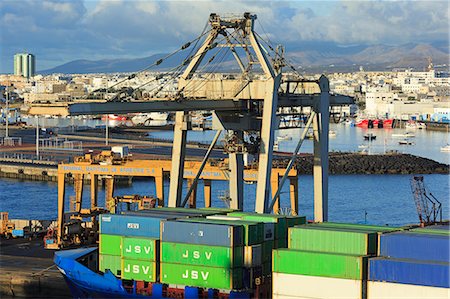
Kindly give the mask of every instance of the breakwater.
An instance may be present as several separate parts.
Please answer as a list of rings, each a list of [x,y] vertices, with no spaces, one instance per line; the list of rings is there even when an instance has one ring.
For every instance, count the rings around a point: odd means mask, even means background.
[[[329,174],[374,174],[449,174],[449,165],[437,162],[433,160],[408,154],[395,153],[370,155],[358,153],[330,153],[329,166]],[[34,163],[31,161],[10,160],[6,161],[0,159],[0,177],[14,178],[23,180],[46,181],[57,181],[57,164],[53,162],[45,163]],[[312,174],[313,164],[313,155],[306,154],[298,157],[295,166],[299,173],[308,175]],[[276,157],[273,163],[275,167],[286,167],[290,159],[282,157]],[[125,181],[129,184],[131,183],[130,178],[116,178],[120,181]],[[71,181],[74,179],[68,176],[66,180]]]
[[[377,154],[371,155],[356,153],[330,153],[329,158],[329,173],[332,174],[449,174],[449,165],[437,162],[433,160],[408,154],[393,153],[389,154]],[[313,155],[305,155],[297,159],[296,167],[301,174],[312,174],[313,164]]]

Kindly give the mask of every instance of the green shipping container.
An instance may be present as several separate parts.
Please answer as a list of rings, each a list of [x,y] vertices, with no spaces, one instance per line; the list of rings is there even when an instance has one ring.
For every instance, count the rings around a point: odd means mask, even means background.
[[[289,249],[279,249],[273,251],[273,272],[290,274],[294,274],[316,276],[340,278],[358,280],[367,279],[367,262],[368,258],[363,256],[339,254],[322,253],[316,252],[301,251]]]
[[[292,227],[296,225],[299,225],[306,224],[306,216],[284,216],[286,217],[287,227]]]
[[[239,225],[244,227],[244,245],[253,245],[262,243],[264,239],[264,224],[261,222],[249,221],[241,220],[243,221],[235,220],[232,221],[228,220],[208,219],[206,218],[190,218],[188,222],[200,222],[217,224],[232,225]]]
[[[215,209],[208,210],[206,209],[194,209],[190,208],[172,207],[159,207],[154,209],[158,211],[173,212],[186,213],[199,214],[199,216],[206,215],[225,214],[228,212],[226,210],[222,211],[219,211]]]
[[[231,268],[242,267],[244,262],[243,247],[235,247],[231,248],[227,247],[190,244],[179,243],[161,242],[161,262],[164,263],[191,264],[189,265],[201,265],[211,267]]]
[[[272,251],[274,248],[274,240],[267,240],[269,241],[264,241],[262,245],[262,262],[271,262],[272,258]]]
[[[277,249],[282,248],[288,248],[288,243],[287,236],[286,238],[275,240],[276,246]]]
[[[139,259],[149,261],[158,261],[157,253],[159,248],[159,239],[145,238],[124,237],[122,240],[122,257],[129,259]]]
[[[287,232],[287,221],[286,216],[281,215],[263,214],[255,213],[237,212],[227,213],[227,215],[235,217],[241,217],[243,220],[267,223],[267,222],[272,223],[276,223],[275,230],[275,239],[279,239],[286,238]]]
[[[263,263],[262,269],[262,273],[264,276],[271,275],[272,273],[272,262],[267,262]]]
[[[161,271],[160,282],[163,283],[180,285],[185,286],[201,287],[223,289],[230,290],[235,289],[239,289],[243,287],[243,272],[242,268],[233,268],[233,269],[213,267],[209,267],[194,265],[190,265],[166,263],[161,263]]]
[[[361,230],[356,230],[333,228],[312,225],[305,225],[289,228],[288,236],[289,238],[289,248],[292,249],[311,251],[334,253],[338,253],[354,255],[372,255],[377,253],[377,239],[378,234],[375,232],[368,232]]]
[[[115,275],[119,277],[121,276],[121,258],[119,254],[119,256],[111,255],[100,254],[99,257],[99,270],[103,272],[104,272],[108,269]]]
[[[366,231],[372,231],[382,233],[403,230],[402,228],[398,227],[379,226],[373,225],[369,225],[355,224],[347,223],[327,222],[322,222],[324,223],[319,223],[307,224],[312,226],[331,227],[345,229],[355,229],[353,230],[360,229]]]
[[[99,239],[99,252],[100,254],[111,255],[120,256],[122,252],[121,253],[121,248],[122,236],[114,235],[112,235],[100,234]]]
[[[157,263],[155,262],[139,260],[122,258],[122,266],[121,264],[122,278],[124,279],[141,281],[152,282],[157,282]]]

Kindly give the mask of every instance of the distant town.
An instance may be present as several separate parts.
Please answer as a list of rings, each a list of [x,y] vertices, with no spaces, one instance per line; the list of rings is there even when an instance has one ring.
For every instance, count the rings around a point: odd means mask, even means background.
[[[27,114],[31,109],[34,114],[65,116],[65,108],[69,103],[109,100],[123,90],[125,97],[128,91],[139,87],[139,96],[144,98],[159,97],[176,92],[177,88],[177,80],[167,80],[173,74],[157,72],[143,72],[138,74],[131,79],[125,80],[133,73],[62,74],[41,75],[35,73],[35,58],[33,54],[25,53],[19,53],[14,56],[14,74],[0,75],[1,103],[4,108],[8,92],[10,107],[23,114]],[[450,80],[448,72],[435,71],[430,58],[427,70],[421,71],[401,70],[403,71],[367,72],[361,66],[359,72],[327,74],[330,81],[330,88],[332,93],[351,96],[356,99],[356,105],[342,108],[342,115],[375,118],[410,120],[417,120],[448,123],[450,115]],[[5,122],[5,111],[3,107],[0,121]]]

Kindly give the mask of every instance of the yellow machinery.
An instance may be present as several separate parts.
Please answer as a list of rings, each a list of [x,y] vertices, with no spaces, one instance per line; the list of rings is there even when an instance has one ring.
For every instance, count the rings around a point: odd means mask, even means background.
[[[77,157],[72,164],[59,164],[58,169],[58,227],[56,232],[56,241],[54,246],[69,245],[84,243],[88,240],[93,240],[92,235],[96,233],[98,227],[96,215],[108,211],[114,212],[117,202],[137,202],[143,208],[146,197],[113,197],[115,176],[126,177],[153,177],[156,185],[156,196],[153,200],[155,206],[164,206],[164,176],[170,174],[172,160],[132,160],[109,151],[103,151],[99,155],[87,154],[82,157]],[[200,176],[204,183],[205,207],[211,207],[211,180],[229,180],[229,173],[228,160],[220,161],[212,160],[205,165]],[[296,169],[289,170],[291,213],[296,216],[298,210],[298,175]],[[75,189],[74,208],[69,215],[64,213],[65,205],[66,177],[73,176]],[[188,182],[188,186],[191,186],[201,165],[201,161],[186,161],[184,168],[184,177]],[[91,186],[90,203],[90,209],[82,209],[83,189],[85,180],[89,180]],[[271,181],[273,193],[277,190],[280,179],[286,170],[282,168],[273,168]],[[98,208],[98,182],[103,180],[105,188],[105,209]],[[244,171],[244,181],[257,182],[258,172],[256,168],[246,167]],[[189,197],[189,207],[196,208],[196,187]],[[93,223],[88,225],[80,220],[91,217]],[[278,200],[273,211],[278,214],[279,206]]]
[[[0,212],[0,236],[8,237],[12,235],[12,231],[13,231],[15,227],[14,223],[10,222],[8,216],[8,212]]]

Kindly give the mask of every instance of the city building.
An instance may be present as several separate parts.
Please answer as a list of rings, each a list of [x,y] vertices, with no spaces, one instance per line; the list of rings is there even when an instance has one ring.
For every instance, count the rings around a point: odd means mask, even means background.
[[[27,78],[33,77],[35,74],[35,57],[33,54],[25,53],[18,53],[14,55],[14,75],[21,76]]]

